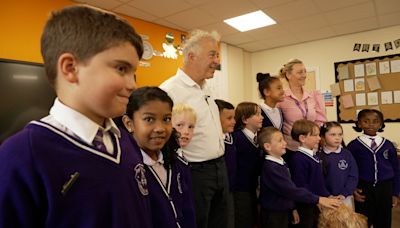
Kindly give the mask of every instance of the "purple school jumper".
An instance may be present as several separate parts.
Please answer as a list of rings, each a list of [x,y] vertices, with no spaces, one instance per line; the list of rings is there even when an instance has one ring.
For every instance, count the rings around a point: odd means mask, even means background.
[[[357,163],[359,172],[359,179],[371,184],[375,184],[389,180],[393,180],[393,196],[398,196],[400,191],[400,181],[399,166],[396,149],[390,141],[384,138],[381,144],[374,151],[367,145],[358,137],[349,143],[347,148],[350,150],[353,156]]]
[[[295,208],[295,202],[299,202],[313,204],[317,204],[319,200],[319,196],[313,194],[308,190],[304,188],[300,188],[295,185],[291,179],[288,167],[277,162],[266,159],[264,162],[261,175],[260,198],[260,203],[262,207],[268,210],[273,211],[288,211]]]
[[[319,159],[313,157],[300,149],[294,153],[290,161],[289,166],[293,182],[295,183],[297,187],[302,187],[308,189],[312,193],[316,195],[323,196],[329,196],[329,193],[325,187],[322,169]]]
[[[261,172],[262,158],[261,156],[262,152],[259,148],[258,145],[254,145],[248,138],[242,130],[238,130],[233,133],[233,138],[236,149],[237,155],[237,165],[235,182],[234,187],[234,192],[255,192],[258,185],[258,178]]]
[[[178,157],[175,163],[169,165],[167,172],[167,179],[166,186],[164,186],[161,180],[151,166],[145,165],[147,177],[152,215],[153,215],[153,227],[156,228],[162,227],[169,228],[195,228],[196,226],[194,203],[190,170],[187,161],[180,157]]]
[[[341,148],[339,153],[335,152],[326,153],[325,151],[321,151],[320,158],[324,157],[322,164],[324,171],[324,177],[325,185],[327,189],[330,194],[335,196],[342,195],[346,197],[352,195],[357,186],[358,180],[358,171],[357,164],[352,155],[350,151],[344,148]]]
[[[56,227],[60,228],[81,227],[113,227],[117,228],[124,227],[152,227],[149,200],[144,167],[139,148],[130,138],[126,131],[121,130],[121,138],[114,136],[115,152],[114,156],[98,150],[93,146],[86,143],[61,131],[49,124],[39,121],[33,121],[21,131],[4,142],[0,149],[0,227]]]
[[[227,167],[227,171],[229,182],[229,188],[231,192],[233,191],[233,187],[235,183],[237,164],[237,155],[236,148],[234,143],[232,134],[229,133],[225,135],[224,144],[225,142],[225,152],[224,156],[226,165]]]

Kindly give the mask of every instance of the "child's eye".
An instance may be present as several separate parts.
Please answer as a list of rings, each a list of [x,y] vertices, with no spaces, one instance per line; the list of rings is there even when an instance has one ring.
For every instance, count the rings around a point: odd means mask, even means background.
[[[144,121],[149,122],[149,123],[154,121],[154,118],[152,117],[147,117],[143,118]]]
[[[128,73],[128,69],[129,70],[127,66],[123,65],[119,65],[116,67],[117,71],[121,74],[125,74]]]
[[[163,120],[166,122],[171,122],[171,117],[167,117]]]
[[[189,129],[193,129],[195,126],[193,125],[189,125]]]

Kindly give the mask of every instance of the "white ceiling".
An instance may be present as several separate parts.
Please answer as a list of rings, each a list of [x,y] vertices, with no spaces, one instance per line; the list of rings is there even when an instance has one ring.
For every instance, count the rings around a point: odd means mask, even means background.
[[[392,26],[400,24],[400,0],[75,0],[129,16],[183,31],[189,31],[193,29],[216,30],[222,35],[222,41],[252,52],[316,40]],[[239,32],[223,22],[222,20],[261,9],[278,23],[271,26],[245,32]]]

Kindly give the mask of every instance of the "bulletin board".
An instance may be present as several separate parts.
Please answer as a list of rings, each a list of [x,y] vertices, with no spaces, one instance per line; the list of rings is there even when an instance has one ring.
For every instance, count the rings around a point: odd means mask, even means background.
[[[335,84],[331,85],[332,94],[337,96],[337,113],[338,121],[342,123],[354,123],[357,119],[358,112],[363,109],[379,109],[383,114],[386,122],[400,122],[400,54],[392,55],[361,59],[334,63],[335,71]]]

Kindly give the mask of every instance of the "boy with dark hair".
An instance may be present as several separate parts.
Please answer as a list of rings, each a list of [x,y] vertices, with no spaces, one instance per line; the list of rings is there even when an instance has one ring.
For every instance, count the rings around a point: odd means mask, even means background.
[[[143,51],[141,38],[127,22],[110,13],[85,6],[71,6],[52,13],[51,17],[46,24],[42,36],[41,47],[45,68],[51,84],[55,89],[57,96],[49,115],[38,121],[32,121],[21,131],[4,142],[0,149],[0,227],[151,227],[147,185],[139,148],[126,131],[120,130],[111,119],[125,113],[129,97],[136,87],[134,75]]]

